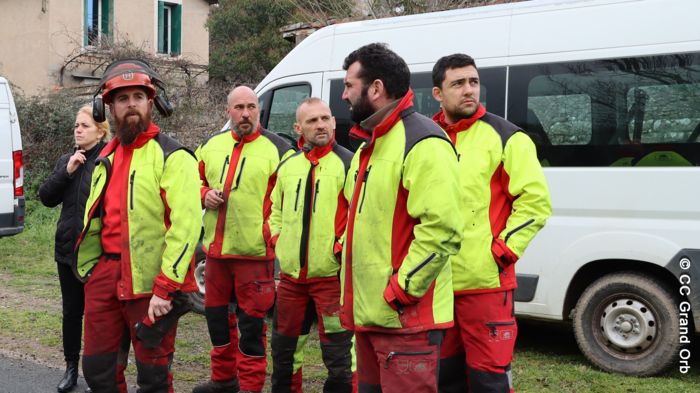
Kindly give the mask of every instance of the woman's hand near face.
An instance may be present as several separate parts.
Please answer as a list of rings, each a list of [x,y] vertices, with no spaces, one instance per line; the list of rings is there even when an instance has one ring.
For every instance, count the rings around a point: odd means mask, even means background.
[[[67,166],[67,170],[68,174],[73,174],[77,170],[79,166],[85,163],[86,159],[84,154],[85,150],[80,149],[75,151],[75,152],[69,159]]]

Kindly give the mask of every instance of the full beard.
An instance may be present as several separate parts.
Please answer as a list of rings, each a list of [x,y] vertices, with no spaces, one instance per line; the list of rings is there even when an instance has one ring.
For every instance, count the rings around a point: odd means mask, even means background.
[[[120,140],[121,144],[126,145],[132,144],[139,134],[147,130],[150,123],[150,118],[146,119],[143,119],[140,114],[137,114],[139,120],[129,120],[129,115],[134,113],[129,113],[122,119],[115,119],[116,127],[116,137]]]
[[[358,100],[355,104],[351,104],[351,118],[357,125],[369,117],[375,112],[370,103],[367,94],[368,86],[364,87]]]

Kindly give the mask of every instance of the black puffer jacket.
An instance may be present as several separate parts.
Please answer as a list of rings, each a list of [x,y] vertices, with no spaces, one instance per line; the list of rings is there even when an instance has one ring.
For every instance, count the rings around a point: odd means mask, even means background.
[[[85,152],[86,162],[82,165],[70,176],[67,172],[67,164],[73,153],[64,154],[58,160],[53,172],[42,185],[39,190],[39,196],[43,204],[48,207],[54,207],[62,203],[62,208],[57,227],[55,238],[55,258],[57,262],[71,266],[74,253],[75,243],[83,227],[83,220],[85,205],[90,190],[91,176],[99,153],[106,144],[100,142],[93,148]]]

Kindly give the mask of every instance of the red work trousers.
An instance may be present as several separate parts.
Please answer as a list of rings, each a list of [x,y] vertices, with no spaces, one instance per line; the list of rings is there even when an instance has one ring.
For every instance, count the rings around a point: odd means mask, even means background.
[[[323,393],[354,393],[352,365],[352,333],[341,327],[339,318],[340,300],[340,282],[336,276],[305,282],[298,282],[283,276],[277,289],[277,298],[273,322],[272,346],[273,370],[271,380],[273,393],[303,392],[302,385],[302,367],[304,356],[304,347],[314,321],[318,321],[318,332],[323,361],[328,373],[323,389]]]
[[[440,393],[513,393],[511,366],[517,333],[517,326],[513,311],[513,290],[498,292],[455,296],[454,309],[455,326],[447,331],[442,347],[442,354],[440,364]]]
[[[205,314],[213,348],[211,352],[211,381],[226,382],[238,379],[241,390],[258,392],[262,390],[265,381],[267,364],[266,353],[266,325],[264,319],[267,312],[273,306],[275,298],[275,287],[272,261],[255,261],[231,259],[222,259],[207,257],[205,268]],[[229,312],[229,301],[236,304],[235,314]]]
[[[154,349],[145,348],[136,338],[135,325],[146,317],[151,297],[122,301],[117,297],[117,288],[121,275],[120,261],[110,260],[103,257],[96,265],[85,287],[85,327],[83,365],[83,370],[86,381],[93,391],[103,393],[126,392],[123,374],[128,346],[124,350],[126,337],[131,337],[136,360],[138,392],[173,392],[170,368],[173,359],[176,327],[167,333],[158,347]]]
[[[440,346],[445,330],[433,330],[408,334],[391,334],[375,332],[355,332],[357,361],[358,389],[359,393],[437,393],[438,373],[438,368],[440,353]]]

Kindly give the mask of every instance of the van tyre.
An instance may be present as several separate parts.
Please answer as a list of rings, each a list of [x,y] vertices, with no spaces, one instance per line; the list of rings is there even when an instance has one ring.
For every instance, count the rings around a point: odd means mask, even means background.
[[[679,301],[677,296],[662,284],[652,280],[644,275],[632,272],[621,272],[603,276],[586,288],[576,305],[573,320],[575,338],[580,349],[592,363],[606,371],[638,376],[648,376],[658,374],[671,366],[680,350],[679,335],[680,324],[677,309]]]

